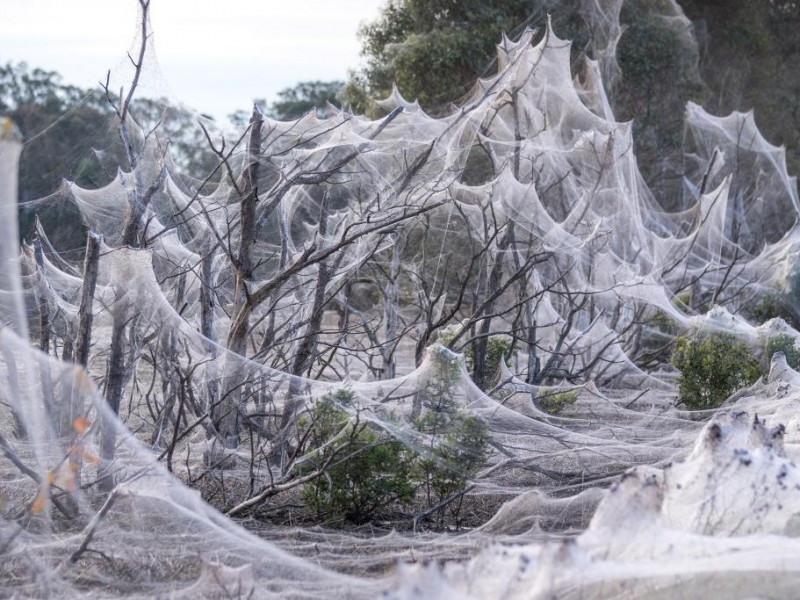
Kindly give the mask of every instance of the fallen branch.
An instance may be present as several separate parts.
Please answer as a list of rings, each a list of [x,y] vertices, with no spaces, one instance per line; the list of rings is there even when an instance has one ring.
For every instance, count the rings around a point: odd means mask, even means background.
[[[463,489],[450,495],[450,496],[441,501],[435,505],[418,514],[413,517],[413,527],[416,532],[417,525],[420,520],[439,510],[444,508],[453,502],[466,494],[477,486],[474,484],[470,484]]]

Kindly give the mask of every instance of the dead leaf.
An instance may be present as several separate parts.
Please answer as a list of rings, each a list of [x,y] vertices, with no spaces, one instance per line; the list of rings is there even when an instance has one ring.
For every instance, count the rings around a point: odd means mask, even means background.
[[[78,416],[80,417],[75,418],[72,425],[74,430],[80,435],[83,435],[88,430],[92,423],[86,418],[82,416]]]

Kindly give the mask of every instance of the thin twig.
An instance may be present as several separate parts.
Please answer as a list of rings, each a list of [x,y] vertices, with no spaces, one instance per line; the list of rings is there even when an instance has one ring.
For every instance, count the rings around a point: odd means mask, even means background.
[[[79,548],[72,554],[68,560],[69,564],[74,564],[87,549],[93,538],[97,528],[101,521],[111,508],[120,494],[119,487],[115,487],[112,491],[99,511],[94,516],[89,524],[84,530],[84,539]]]

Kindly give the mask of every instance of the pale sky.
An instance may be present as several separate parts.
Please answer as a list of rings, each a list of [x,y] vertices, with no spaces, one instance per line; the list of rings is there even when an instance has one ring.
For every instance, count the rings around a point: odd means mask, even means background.
[[[221,118],[237,109],[249,110],[253,98],[275,99],[275,93],[300,81],[345,79],[348,70],[358,66],[360,59],[356,32],[360,22],[374,20],[385,0],[151,0],[151,17],[155,50],[163,81],[152,85],[153,89],[202,112]],[[32,66],[58,71],[65,82],[84,87],[95,86],[109,70],[119,71],[133,40],[137,24],[137,0],[3,0],[0,21],[0,63],[24,61]]]

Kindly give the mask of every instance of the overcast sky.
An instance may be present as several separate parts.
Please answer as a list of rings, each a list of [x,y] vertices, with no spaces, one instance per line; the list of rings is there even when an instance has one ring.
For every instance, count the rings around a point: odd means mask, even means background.
[[[221,118],[237,109],[249,109],[254,98],[274,99],[276,92],[300,81],[345,79],[347,70],[358,66],[360,58],[356,31],[361,22],[374,19],[385,0],[151,0],[151,19],[157,58],[164,83],[156,84],[157,93],[165,93],[199,111]],[[93,86],[123,63],[136,31],[137,0],[2,0],[2,17],[0,21],[0,62],[19,61],[61,73],[65,82],[85,87]]]

